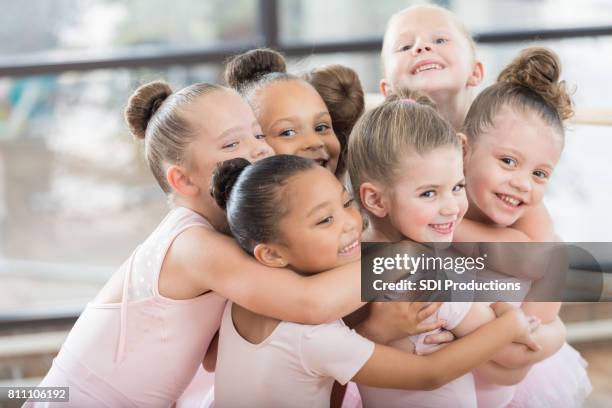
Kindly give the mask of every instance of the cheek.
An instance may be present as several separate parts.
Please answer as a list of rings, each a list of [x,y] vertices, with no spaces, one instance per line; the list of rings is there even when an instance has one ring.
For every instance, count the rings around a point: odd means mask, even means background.
[[[273,150],[275,154],[280,154],[295,155],[298,150],[293,142],[285,141],[279,138],[272,138],[265,140],[268,144]]]

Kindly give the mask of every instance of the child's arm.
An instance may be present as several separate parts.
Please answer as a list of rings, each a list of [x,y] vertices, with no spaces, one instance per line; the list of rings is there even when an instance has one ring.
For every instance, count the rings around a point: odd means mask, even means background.
[[[527,330],[527,321],[523,313],[507,304],[499,303],[494,306],[498,318],[484,325],[465,337],[455,341],[436,353],[425,356],[418,356],[400,351],[391,347],[376,345],[374,352],[368,361],[352,379],[356,382],[375,387],[426,390],[433,390],[467,373],[486,361],[501,347],[518,338],[524,336]]]
[[[564,325],[558,317],[551,322],[540,325],[532,335],[534,341],[541,346],[540,350],[529,349],[525,345],[517,343],[513,343],[507,346],[499,352],[494,355],[493,360],[503,368],[514,369],[519,369],[524,368],[548,358],[559,350],[565,341],[566,330]]]
[[[340,318],[358,308],[362,303],[360,299],[360,263],[356,262],[340,267],[328,272],[306,277],[301,276],[287,269],[265,267],[243,251],[232,238],[206,228],[189,228],[178,236],[169,250],[164,261],[164,266],[168,265],[168,270],[172,275],[170,279],[172,283],[181,284],[194,294],[198,294],[211,290],[254,312],[279,319],[306,324],[318,324]]]
[[[430,323],[423,322],[438,310],[442,302],[425,303],[419,302],[374,302],[369,305],[369,314],[362,322],[355,326],[355,330],[363,336],[379,344],[386,344],[397,339],[413,335],[424,333],[435,330],[442,327],[445,322],[440,320]]]

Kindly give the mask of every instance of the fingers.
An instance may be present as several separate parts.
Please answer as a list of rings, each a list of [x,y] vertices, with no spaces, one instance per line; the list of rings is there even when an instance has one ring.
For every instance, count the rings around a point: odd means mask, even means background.
[[[437,345],[435,346],[429,347],[422,349],[416,350],[415,353],[417,355],[423,356],[431,354],[441,349],[445,345]]]
[[[422,308],[417,314],[417,319],[420,323],[421,322],[425,320],[438,311],[438,310],[442,304],[442,302],[434,302]]]
[[[446,321],[442,319],[440,319],[435,322],[431,323],[427,323],[423,322],[419,323],[416,327],[416,334],[426,333],[427,332],[442,328],[446,323]]]
[[[427,344],[438,344],[447,343],[452,341],[456,338],[455,337],[452,332],[448,331],[442,331],[442,332],[426,336],[424,339],[424,343]]]
[[[535,341],[529,334],[521,343],[528,347],[530,349],[537,352],[541,350],[541,346],[537,343]]]

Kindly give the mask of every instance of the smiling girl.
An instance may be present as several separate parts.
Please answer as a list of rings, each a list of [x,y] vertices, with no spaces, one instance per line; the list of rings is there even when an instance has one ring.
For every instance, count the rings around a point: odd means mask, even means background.
[[[462,375],[489,357],[500,347],[528,334],[528,324],[523,314],[505,304],[501,306],[505,313],[468,336],[429,356],[419,356],[374,343],[347,328],[341,320],[319,325],[303,325],[286,322],[254,313],[229,302],[223,314],[218,351],[215,391],[215,403],[220,406],[237,407],[265,406],[270,407],[328,407],[334,379],[344,384],[350,380],[371,386],[410,389],[434,389]],[[251,165],[245,160],[237,159],[224,163],[216,173],[213,193],[219,205],[226,208],[231,231],[244,250],[268,267],[288,267],[302,275],[312,275],[359,259],[362,218],[346,190],[334,176],[311,160],[294,156],[278,155]]]

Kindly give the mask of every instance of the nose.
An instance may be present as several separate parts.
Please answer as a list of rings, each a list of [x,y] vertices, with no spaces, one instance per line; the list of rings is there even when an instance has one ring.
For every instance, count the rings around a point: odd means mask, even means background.
[[[310,132],[306,134],[305,133],[304,142],[301,149],[305,150],[315,151],[324,147],[324,142],[320,136],[315,132]]]
[[[417,38],[414,45],[412,49],[414,54],[417,55],[422,53],[426,51],[426,52],[430,52],[432,49],[431,44],[428,43],[424,40],[420,38]]]
[[[458,214],[460,209],[460,206],[457,198],[453,196],[448,196],[442,203],[440,210],[440,214],[444,216],[454,216]]]
[[[518,191],[527,193],[531,191],[532,187],[531,179],[529,174],[520,173],[515,175],[510,181],[510,185]]]
[[[274,154],[270,146],[266,143],[264,139],[255,139],[254,137],[250,143],[249,150],[249,155],[253,162],[257,161],[270,156]]]

